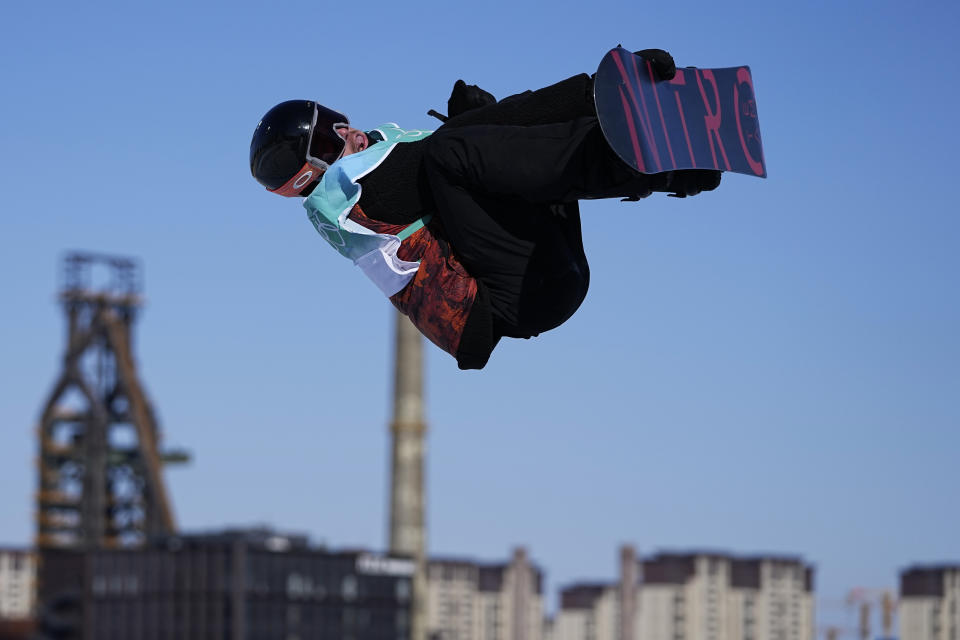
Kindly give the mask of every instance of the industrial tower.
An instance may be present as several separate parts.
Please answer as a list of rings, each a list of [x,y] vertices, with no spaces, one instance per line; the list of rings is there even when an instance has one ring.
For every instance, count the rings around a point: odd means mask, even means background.
[[[76,253],[65,257],[64,285],[60,296],[69,324],[62,370],[43,409],[38,431],[39,438],[36,547],[41,548],[95,548],[139,545],[151,536],[174,533],[175,521],[162,476],[162,463],[186,461],[185,453],[161,454],[158,447],[158,430],[153,410],[138,376],[132,348],[132,326],[141,303],[139,273],[135,262],[126,258]],[[94,289],[94,276],[106,275],[103,285]]]
[[[390,427],[392,444],[389,548],[391,553],[408,555],[416,560],[416,571],[414,577],[411,640],[426,640],[426,599],[425,552],[426,546],[424,468],[426,423],[424,417],[422,339],[419,332],[404,315],[396,313],[396,348],[394,394],[394,416]]]

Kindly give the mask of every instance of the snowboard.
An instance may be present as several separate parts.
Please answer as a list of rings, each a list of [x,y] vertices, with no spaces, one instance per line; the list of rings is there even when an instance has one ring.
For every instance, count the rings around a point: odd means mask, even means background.
[[[767,177],[752,79],[748,66],[710,69],[682,67],[671,81],[657,81],[651,63],[621,47],[617,47],[608,52],[601,61],[595,77],[594,96],[598,118],[606,140],[621,159],[640,172],[649,173],[687,169],[711,169]]]

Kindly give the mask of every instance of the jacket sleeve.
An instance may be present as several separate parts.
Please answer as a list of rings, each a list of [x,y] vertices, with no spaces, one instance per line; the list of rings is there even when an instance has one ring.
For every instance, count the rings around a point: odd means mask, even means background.
[[[512,125],[527,126],[563,122],[586,116],[595,116],[595,109],[593,99],[593,78],[586,74],[580,74],[536,91],[528,91],[505,98],[497,103],[471,110],[449,119],[441,128],[450,128],[477,125]]]

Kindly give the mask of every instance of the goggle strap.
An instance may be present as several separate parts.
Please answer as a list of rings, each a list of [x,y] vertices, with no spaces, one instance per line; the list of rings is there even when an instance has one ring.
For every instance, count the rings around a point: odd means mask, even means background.
[[[287,197],[291,197],[299,195],[304,188],[322,175],[324,171],[328,168],[327,164],[321,161],[309,159],[294,176],[279,188],[273,190],[267,189],[272,193]],[[315,166],[314,162],[322,164],[322,167]]]

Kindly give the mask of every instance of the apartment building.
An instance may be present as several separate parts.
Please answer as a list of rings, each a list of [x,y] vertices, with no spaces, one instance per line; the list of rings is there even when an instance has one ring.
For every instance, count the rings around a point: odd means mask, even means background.
[[[509,563],[480,563],[468,560],[435,558],[429,561],[427,567],[427,632],[429,640],[542,640],[543,620],[542,571],[529,561],[525,550],[518,547]]]
[[[619,581],[615,583],[578,583],[562,589],[560,593],[560,607],[555,616],[548,624],[552,640],[633,640],[639,637],[637,606],[639,601],[638,564],[633,546],[625,545],[620,550],[620,572]]]
[[[770,557],[741,558],[715,553],[659,554],[637,563],[629,546],[621,550],[620,580],[616,583],[575,584],[562,590],[559,611],[550,625],[552,640],[812,640],[815,630],[812,586],[813,569],[796,558]]]
[[[617,640],[619,631],[618,619],[619,593],[618,584],[597,584],[579,583],[563,589],[560,594],[560,608],[553,626],[553,640]]]
[[[638,606],[640,624],[638,636],[644,640],[811,640],[814,636],[813,569],[796,557],[762,557],[740,558],[724,554],[698,552],[687,554],[658,554],[642,563],[642,581]]]
[[[32,551],[24,549],[0,548],[0,619],[24,619],[33,616],[35,597],[36,571],[36,556]]]
[[[960,640],[960,564],[932,566],[915,566],[902,571],[900,577],[900,595],[899,614],[900,636],[901,640]]]

